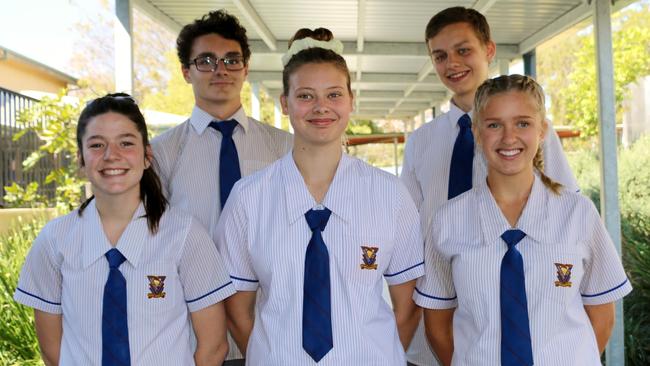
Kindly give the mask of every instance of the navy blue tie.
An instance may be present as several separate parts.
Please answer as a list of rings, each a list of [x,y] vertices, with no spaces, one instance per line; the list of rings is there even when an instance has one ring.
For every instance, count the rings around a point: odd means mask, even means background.
[[[222,138],[220,151],[219,170],[220,196],[221,209],[223,208],[234,185],[241,177],[238,154],[232,135],[234,130],[238,123],[234,120],[229,120],[220,122],[212,121],[209,126],[221,132]]]
[[[508,230],[500,236],[508,245],[508,249],[502,260],[500,276],[500,299],[501,321],[501,366],[526,366],[533,365],[533,359],[525,283],[524,267],[522,257],[516,246],[526,235],[522,230]]]
[[[468,114],[464,114],[458,121],[460,130],[455,142],[451,159],[448,190],[448,199],[453,198],[472,188],[472,169],[474,153],[474,140],[471,129],[471,120]]]
[[[307,247],[305,261],[302,334],[303,338],[302,344],[304,349],[311,357],[316,362],[320,361],[333,347],[332,325],[331,318],[331,294],[330,283],[329,254],[321,233],[326,226],[331,213],[328,208],[320,210],[310,210],[305,213],[306,220],[312,232],[312,236]]]
[[[105,256],[108,261],[110,270],[104,289],[102,319],[102,366],[115,366],[130,365],[130,355],[128,331],[127,306],[127,297],[126,280],[118,268],[126,259],[117,249],[113,248],[106,252]]]

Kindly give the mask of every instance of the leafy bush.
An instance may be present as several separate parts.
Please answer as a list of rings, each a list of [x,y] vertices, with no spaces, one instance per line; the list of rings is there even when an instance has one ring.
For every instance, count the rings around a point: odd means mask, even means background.
[[[623,261],[628,276],[634,288],[633,292],[624,299],[626,364],[632,366],[650,365],[650,185],[650,134],[639,139],[630,149],[620,151],[618,163],[619,173],[619,198],[620,202]],[[599,163],[594,151],[584,150],[569,154],[569,160],[583,193],[592,199],[598,208],[600,208],[600,182]]]
[[[42,365],[36,336],[33,324],[33,313],[32,309],[19,304],[13,300],[13,295],[18,280],[20,269],[31,244],[44,224],[45,220],[41,219],[24,224],[20,223],[20,228],[0,238],[0,365]]]

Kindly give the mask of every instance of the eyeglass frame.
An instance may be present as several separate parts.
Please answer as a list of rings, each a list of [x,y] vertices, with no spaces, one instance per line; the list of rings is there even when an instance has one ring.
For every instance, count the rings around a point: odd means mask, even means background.
[[[190,61],[190,65],[194,64],[197,70],[201,72],[213,72],[217,70],[220,62],[223,62],[224,68],[228,71],[241,71],[246,67],[246,63],[243,56],[238,54],[230,56],[219,57],[208,54],[209,55],[202,55],[198,56]],[[198,66],[197,60],[202,59],[206,59],[209,58],[215,60],[215,62],[210,70],[203,70]],[[238,60],[241,64],[241,68],[233,69],[229,68],[230,65],[225,60]]]

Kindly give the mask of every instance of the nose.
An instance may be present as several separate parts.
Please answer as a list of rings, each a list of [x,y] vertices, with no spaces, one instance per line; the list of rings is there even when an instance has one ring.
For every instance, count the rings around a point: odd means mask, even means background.
[[[112,143],[108,143],[104,152],[103,159],[106,160],[114,160],[118,158],[119,157],[118,150],[117,146],[116,145]]]
[[[511,143],[516,141],[517,137],[516,129],[514,127],[510,126],[505,126],[503,130],[502,140],[506,143]]]
[[[449,52],[447,56],[447,60],[446,60],[448,65],[454,65],[459,63],[461,58],[461,56],[456,54],[455,52]]]
[[[216,62],[215,68],[213,72],[215,72],[218,74],[223,74],[227,73],[227,71],[224,59],[217,59],[217,64]]]
[[[328,107],[326,102],[327,101],[322,98],[317,98],[317,99],[314,104],[314,109],[313,109],[315,113],[323,114],[327,112],[328,111]]]

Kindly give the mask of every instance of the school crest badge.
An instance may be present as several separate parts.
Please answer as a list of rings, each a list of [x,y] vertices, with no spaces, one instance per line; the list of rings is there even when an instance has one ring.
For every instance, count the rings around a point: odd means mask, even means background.
[[[570,281],[571,277],[571,271],[573,266],[572,264],[568,264],[554,263],[556,267],[557,271],[557,275],[558,281],[555,281],[555,287],[572,287],[572,282]]]
[[[362,259],[363,263],[359,265],[361,269],[369,269],[376,270],[378,266],[376,263],[378,247],[361,246],[362,252]]]
[[[158,276],[148,275],[147,277],[149,281],[149,287],[150,293],[146,294],[149,299],[154,298],[164,298],[166,294],[164,291],[164,282],[167,276]]]

